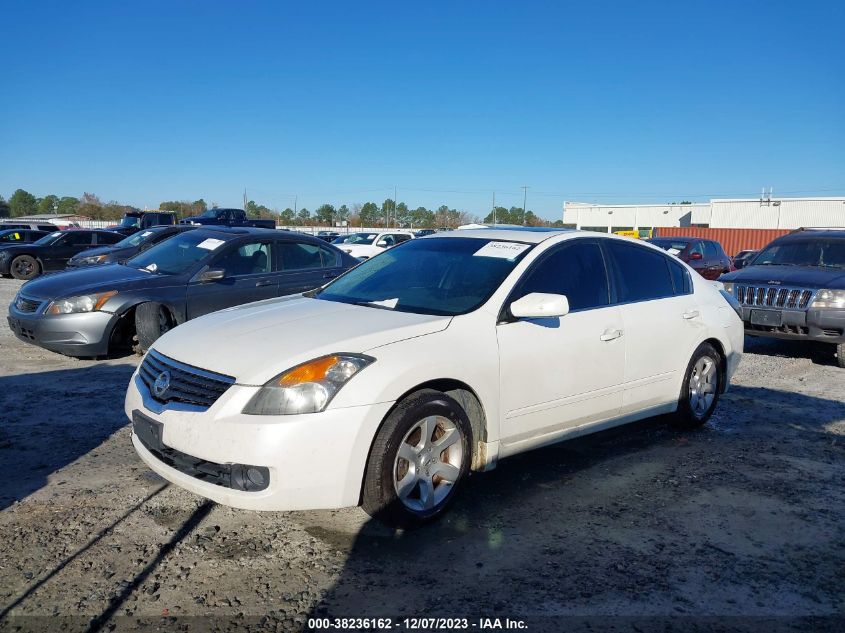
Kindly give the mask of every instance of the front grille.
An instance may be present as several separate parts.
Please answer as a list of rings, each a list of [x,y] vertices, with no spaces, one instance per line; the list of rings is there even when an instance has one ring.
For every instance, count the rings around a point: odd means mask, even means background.
[[[814,294],[813,290],[798,288],[786,288],[778,286],[767,286],[736,285],[734,294],[739,303],[746,306],[783,308],[790,309],[806,309],[809,305]]]
[[[139,375],[149,391],[152,398],[160,403],[179,402],[209,408],[236,380],[232,377],[211,372],[178,362],[152,350],[147,355],[140,367]],[[161,394],[156,394],[154,387],[157,379],[167,372],[169,375],[169,385]]]
[[[15,302],[15,307],[18,312],[23,313],[35,313],[42,305],[43,301],[35,299],[30,299],[19,294]]]

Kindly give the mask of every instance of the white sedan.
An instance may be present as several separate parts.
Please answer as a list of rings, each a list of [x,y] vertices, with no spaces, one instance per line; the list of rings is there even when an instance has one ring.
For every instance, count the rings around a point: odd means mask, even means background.
[[[159,338],[131,380],[124,407],[133,424],[133,443],[141,458],[165,479],[220,503],[253,510],[294,510],[362,505],[368,513],[394,525],[410,525],[436,518],[450,504],[470,471],[490,470],[501,457],[659,414],[672,414],[676,425],[689,428],[706,422],[741,360],[743,325],[725,293],[658,248],[625,238],[573,231],[481,229],[452,232],[410,241],[358,266],[317,291],[223,310],[181,325]]]
[[[414,239],[415,235],[411,231],[391,230],[379,232],[375,231],[369,232],[358,232],[338,237],[333,242],[338,248],[361,260],[365,260],[375,256],[394,246],[409,240]]]

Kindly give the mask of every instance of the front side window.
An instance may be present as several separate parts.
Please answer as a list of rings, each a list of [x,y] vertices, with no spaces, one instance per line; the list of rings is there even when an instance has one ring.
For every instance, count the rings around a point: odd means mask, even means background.
[[[474,310],[487,301],[519,262],[531,250],[532,245],[519,242],[460,237],[456,238],[428,238],[424,240],[411,240],[357,266],[313,295],[317,299],[347,303],[383,309],[424,314],[453,316]]]
[[[669,297],[675,294],[674,286],[668,265],[669,261],[665,256],[648,248],[615,240],[607,240],[606,246],[614,261],[617,301],[624,303],[643,301]]]
[[[210,266],[224,270],[226,277],[232,277],[267,273],[271,272],[270,244],[265,242],[250,242],[236,247],[218,257]]]
[[[544,257],[529,270],[515,291],[509,302],[531,293],[545,293],[565,295],[572,311],[601,307],[609,304],[609,286],[605,266],[600,247],[597,243],[575,240],[575,243],[562,245]]]

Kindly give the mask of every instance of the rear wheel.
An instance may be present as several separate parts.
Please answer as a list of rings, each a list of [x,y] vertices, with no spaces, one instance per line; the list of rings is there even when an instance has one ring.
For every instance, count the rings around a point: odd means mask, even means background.
[[[168,308],[161,303],[153,302],[139,304],[135,311],[135,326],[137,343],[134,348],[137,353],[145,353],[157,339],[175,326],[175,322]]]
[[[41,273],[41,268],[37,260],[31,256],[27,255],[21,255],[12,260],[10,268],[11,275],[16,279],[21,280],[29,280],[37,276]]]
[[[835,345],[837,365],[841,368],[845,368],[845,342]]]
[[[362,508],[372,516],[392,526],[410,527],[433,520],[441,515],[451,503],[467,475],[471,461],[471,426],[465,411],[453,398],[435,390],[423,390],[413,394],[400,403],[388,417],[375,438],[367,466],[362,497]]]
[[[689,363],[683,382],[677,410],[673,417],[673,425],[680,428],[694,428],[703,424],[709,419],[717,404],[722,386],[725,379],[722,368],[721,355],[710,343],[703,343],[695,351]]]

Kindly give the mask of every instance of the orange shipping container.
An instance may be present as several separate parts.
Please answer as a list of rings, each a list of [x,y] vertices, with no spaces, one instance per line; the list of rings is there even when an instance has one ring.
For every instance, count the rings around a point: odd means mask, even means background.
[[[719,242],[727,254],[732,257],[742,250],[759,250],[778,237],[788,234],[791,230],[781,229],[750,229],[728,228],[682,227],[655,228],[655,237],[689,237],[713,240]]]

